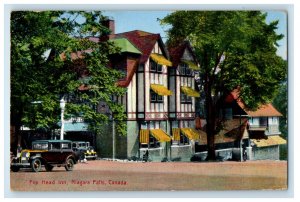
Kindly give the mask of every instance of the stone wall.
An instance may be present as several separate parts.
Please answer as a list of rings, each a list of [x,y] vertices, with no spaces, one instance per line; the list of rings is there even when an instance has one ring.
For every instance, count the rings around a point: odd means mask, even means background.
[[[252,150],[252,159],[255,160],[279,160],[279,146],[277,145],[273,146],[263,147],[253,147]]]
[[[166,159],[169,159],[169,152],[168,150],[169,146],[168,144],[170,143],[163,142],[161,143],[159,148],[142,148],[140,149],[140,153],[139,158],[142,159],[143,159],[143,155],[148,149],[149,154],[148,155],[148,161],[160,162]]]
[[[192,147],[191,145],[173,145],[171,146],[171,150],[170,157],[171,161],[190,161],[191,158],[193,154]]]

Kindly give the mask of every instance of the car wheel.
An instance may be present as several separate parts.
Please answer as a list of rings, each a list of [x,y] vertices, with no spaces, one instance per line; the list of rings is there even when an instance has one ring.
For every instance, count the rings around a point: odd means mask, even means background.
[[[11,170],[14,172],[17,172],[21,169],[19,167],[15,166],[11,166]]]
[[[65,167],[66,171],[72,171],[74,167],[74,161],[70,158],[68,159],[67,159]]]
[[[53,166],[49,164],[46,164],[45,167],[46,171],[51,172],[53,168]]]
[[[40,159],[37,158],[37,159],[32,160],[31,165],[32,170],[35,172],[39,172],[41,169],[42,164]]]

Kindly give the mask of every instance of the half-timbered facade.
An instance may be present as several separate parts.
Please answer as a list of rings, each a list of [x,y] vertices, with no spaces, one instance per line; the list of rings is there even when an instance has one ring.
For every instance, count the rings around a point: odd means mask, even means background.
[[[183,42],[180,44],[173,45],[168,47],[168,49],[172,63],[172,67],[169,72],[169,84],[170,90],[175,93],[169,97],[169,116],[171,131],[172,140],[171,153],[173,159],[189,160],[192,155],[195,151],[195,144],[199,144],[199,135],[195,129],[195,98],[200,96],[199,92],[195,88],[195,75],[194,71],[200,70],[195,58],[193,52],[192,48],[188,42]]]
[[[169,133],[170,129],[169,122],[169,96],[174,93],[168,87],[168,69],[173,65],[170,61],[165,47],[159,34],[154,34],[137,30],[134,31],[110,35],[108,40],[119,42],[117,46],[121,47],[121,54],[111,56],[110,61],[113,68],[119,69],[125,71],[125,78],[118,82],[119,86],[126,88],[126,95],[122,97],[114,98],[118,103],[123,103],[126,109],[127,121],[127,128],[126,147],[127,158],[141,158],[146,150],[149,152],[152,160],[161,160],[168,156],[168,144],[171,140]],[[126,44],[124,47],[124,41],[121,45],[120,40],[126,40]],[[132,53],[134,49],[135,54]]]
[[[119,103],[123,103],[126,109],[127,121],[127,129],[126,146],[127,158],[137,157],[142,159],[144,152],[148,151],[150,160],[159,161],[166,159],[178,158],[182,160],[189,160],[194,152],[195,142],[199,140],[199,137],[194,130],[195,114],[195,98],[200,95],[195,89],[194,70],[199,70],[190,45],[186,43],[181,44],[179,49],[174,49],[168,51],[159,34],[155,34],[138,30],[128,32],[108,35],[108,40],[114,41],[121,49],[121,54],[111,55],[110,60],[111,66],[124,72],[126,77],[118,82],[118,85],[127,89],[126,96],[113,98]],[[108,25],[113,26],[112,21]],[[110,30],[115,30],[111,26]],[[173,55],[169,55],[169,51]]]

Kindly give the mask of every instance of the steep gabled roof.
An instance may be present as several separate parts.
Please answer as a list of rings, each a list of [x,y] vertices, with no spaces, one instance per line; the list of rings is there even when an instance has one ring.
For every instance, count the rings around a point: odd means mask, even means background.
[[[282,116],[282,114],[276,110],[272,104],[270,103],[263,105],[260,106],[256,111],[252,111],[247,109],[245,104],[241,98],[239,96],[239,91],[240,90],[236,89],[232,91],[225,99],[226,102],[232,102],[234,99],[241,108],[243,110],[251,117],[271,117]]]
[[[188,49],[191,54],[193,58],[194,62],[197,62],[196,58],[194,54],[194,52],[189,42],[188,41],[184,41],[184,42],[177,44],[168,45],[168,53],[169,51],[170,58],[172,62],[174,67],[177,67],[181,61],[181,59],[184,53],[185,49]]]
[[[168,55],[162,40],[160,36],[160,34],[155,34],[143,31],[137,30],[132,30],[134,31],[124,32],[125,33],[112,34],[105,38],[89,37],[89,41],[90,40],[94,42],[98,42],[104,40],[117,41],[121,39],[123,39],[122,43],[126,43],[127,49],[130,45],[130,50],[135,49],[134,51],[129,51],[129,52],[139,53],[142,55],[136,60],[131,60],[127,61],[127,76],[125,80],[122,80],[118,81],[118,85],[123,87],[127,87],[132,79],[133,76],[136,71],[138,64],[142,64],[146,62],[150,56],[153,49],[157,41],[163,53],[163,55],[168,59]],[[124,52],[128,52],[128,51],[124,51]],[[126,39],[126,41],[123,40]]]

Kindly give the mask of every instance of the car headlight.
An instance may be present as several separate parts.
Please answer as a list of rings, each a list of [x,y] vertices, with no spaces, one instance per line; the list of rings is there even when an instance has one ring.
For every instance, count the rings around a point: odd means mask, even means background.
[[[30,157],[30,153],[28,151],[26,154],[27,159],[28,158]]]

